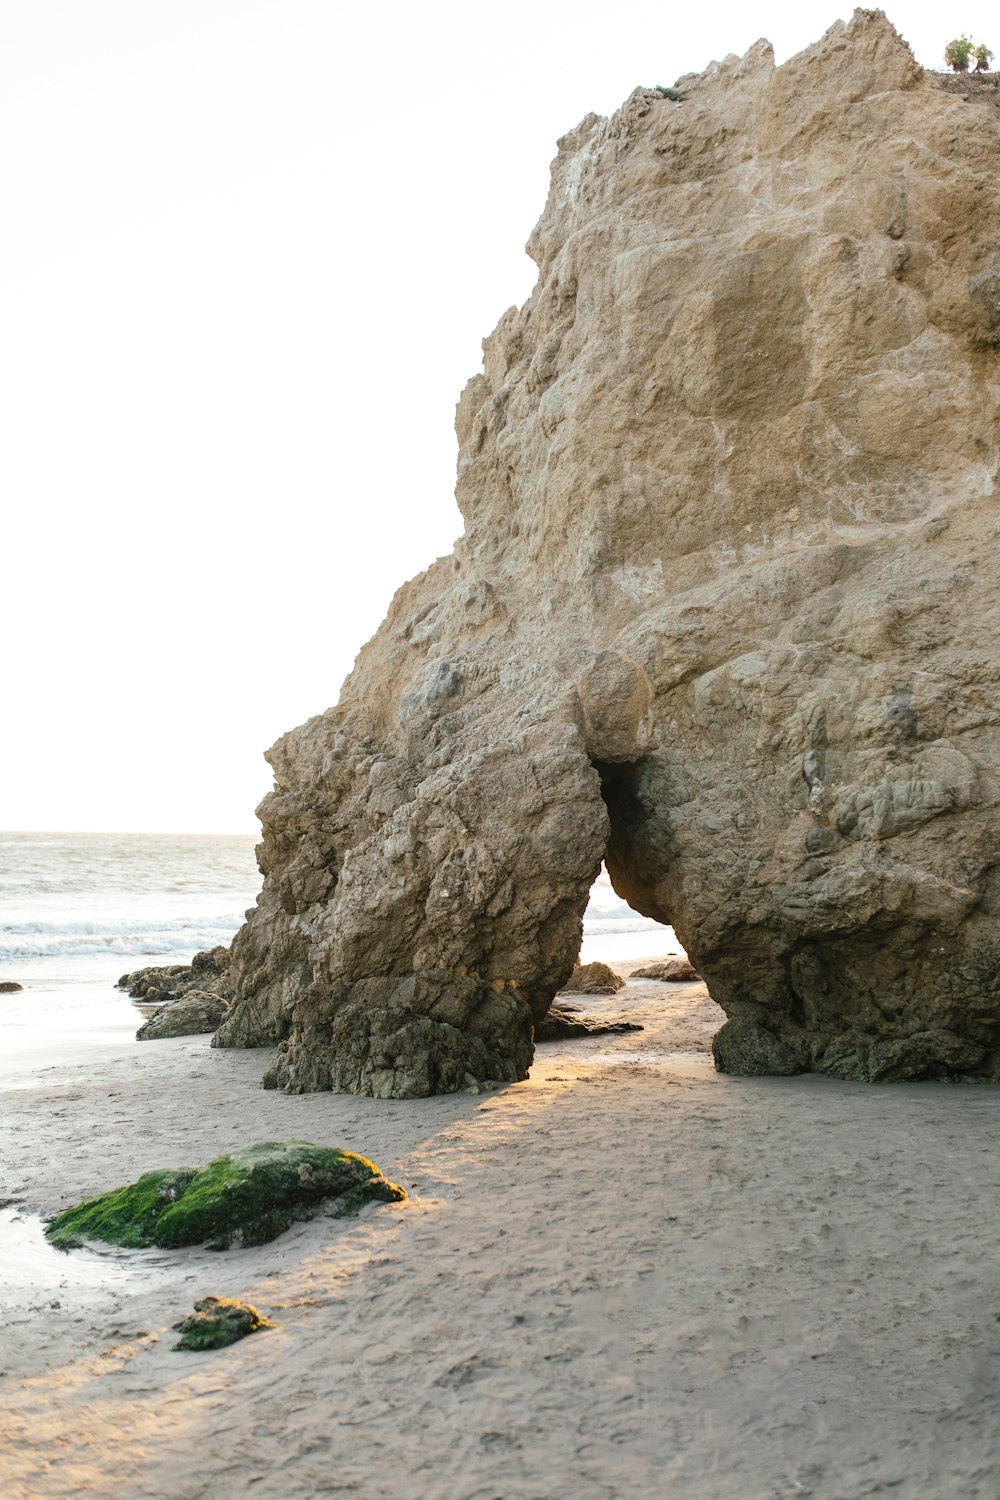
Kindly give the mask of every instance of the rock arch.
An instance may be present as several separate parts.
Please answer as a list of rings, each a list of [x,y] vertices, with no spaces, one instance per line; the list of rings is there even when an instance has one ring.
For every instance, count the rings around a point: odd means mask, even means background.
[[[639,88],[610,120],[590,116],[559,143],[548,203],[528,246],[540,269],[533,297],[502,317],[458,406],[458,498],[467,527],[454,552],[400,590],[333,709],[282,738],[270,753],[276,788],[261,807],[263,893],[232,949],[239,993],[218,1045],[282,1041],[270,1084],[415,1095],[527,1071],[533,1025],[572,968],[587,891],[604,853],[617,888],[639,911],[672,923],[729,1019],[715,1043],[718,1066],[738,1072],[821,1070],[855,1078],[1000,1077],[1000,601],[995,493],[1000,459],[997,342],[990,297],[1000,233],[1000,115],[991,86],[924,73],[881,12],[861,11],[778,70],[766,43],[678,83],[678,99]]]
[[[568,692],[562,705],[541,694],[515,734],[455,729],[454,754],[435,768],[399,753],[335,762],[344,778],[337,804],[349,843],[328,841],[319,851],[308,830],[320,825],[317,808],[304,806],[310,791],[283,783],[262,811],[269,844],[290,847],[284,829],[296,833],[295,857],[269,875],[261,905],[269,915],[249,922],[234,947],[245,994],[218,1038],[220,1044],[253,1045],[261,1036],[260,1024],[246,1025],[252,1006],[270,1027],[269,1040],[291,1027],[266,1082],[288,1089],[336,1088],[393,1097],[453,1090],[473,1080],[523,1078],[532,1056],[532,1029],[572,970],[579,949],[582,913],[605,850],[608,820],[598,777],[587,756]],[[287,968],[272,982],[267,971],[276,928],[281,949],[299,941],[308,950],[289,995]],[[422,726],[433,740],[438,717]]]

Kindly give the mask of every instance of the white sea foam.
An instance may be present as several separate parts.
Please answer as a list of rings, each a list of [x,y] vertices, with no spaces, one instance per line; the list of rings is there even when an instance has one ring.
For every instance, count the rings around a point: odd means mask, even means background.
[[[102,955],[189,955],[231,941],[260,887],[251,838],[206,838],[139,835],[0,834],[0,965],[5,969],[34,960],[100,959]]]
[[[253,840],[142,835],[0,834],[0,965],[8,969],[12,963],[119,955],[189,955],[231,941],[261,885],[253,856]],[[583,925],[588,944],[634,935],[673,934],[629,908],[615,893],[603,869],[592,889]]]
[[[663,931],[662,925],[651,919],[643,918],[626,909],[620,917],[584,918],[584,928],[587,936],[592,937],[611,934],[644,932],[656,930]]]
[[[189,920],[179,920],[154,926],[130,924],[126,921],[101,923],[89,922],[68,923],[57,926],[42,923],[0,927],[0,961],[40,957],[58,957],[105,953],[133,954],[137,955],[195,951],[229,943],[242,923],[243,913],[234,913],[210,923],[194,923]]]

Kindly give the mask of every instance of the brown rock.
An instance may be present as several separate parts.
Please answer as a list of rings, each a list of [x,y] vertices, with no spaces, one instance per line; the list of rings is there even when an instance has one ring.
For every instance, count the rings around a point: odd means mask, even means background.
[[[147,968],[123,975],[117,982],[117,988],[126,989],[131,997],[153,1003],[168,1004],[176,1001],[195,991],[216,995],[227,1002],[232,997],[235,978],[230,972],[230,950],[221,945],[211,950],[206,950],[196,954],[189,965],[179,964]]]
[[[624,987],[626,981],[603,962],[595,962],[584,965],[576,965],[569,980],[563,988],[566,992],[589,994],[612,994]]]
[[[332,709],[282,738],[270,752],[276,788],[261,806],[263,894],[232,948],[238,1000],[215,1042],[244,1046],[285,1037],[266,1082],[290,1090],[333,1088],[401,1097],[526,1075],[536,1025],[572,972],[588,890],[603,857],[617,889],[638,911],[672,926],[730,1020],[715,1040],[718,1066],[730,1071],[817,1069],[851,1077],[952,1076],[1000,1080],[1000,797],[1000,591],[997,587],[1000,303],[1000,118],[995,89],[958,91],[920,68],[881,12],[863,11],[777,70],[767,43],[678,82],[681,101],[639,88],[609,120],[590,115],[560,142],[548,202],[528,245],[540,271],[532,298],[503,315],[458,406],[459,500],[467,527],[453,554],[401,589]]]
[[[136,1040],[156,1040],[215,1031],[228,1012],[229,1005],[216,995],[205,991],[191,990],[182,997],[160,1007],[137,1031]]]
[[[0,993],[11,993],[23,990],[23,984],[13,981],[0,981]]]
[[[534,1029],[534,1041],[539,1042],[562,1040],[574,1040],[589,1036],[613,1033],[621,1033],[644,1030],[641,1024],[627,1021],[604,1021],[587,1019],[574,1013],[573,1009],[554,1003]]]
[[[697,981],[701,977],[688,959],[679,957],[669,957],[663,960],[656,961],[632,971],[631,978],[643,978],[671,982],[682,982]]]

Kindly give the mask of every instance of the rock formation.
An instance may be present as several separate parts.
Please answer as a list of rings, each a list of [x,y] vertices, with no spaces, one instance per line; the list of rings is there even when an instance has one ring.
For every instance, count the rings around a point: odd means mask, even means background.
[[[207,991],[192,989],[179,998],[158,1007],[136,1032],[136,1041],[157,1040],[214,1032],[228,1013],[230,1005],[217,995]]]
[[[136,1182],[87,1200],[59,1213],[45,1225],[45,1235],[57,1249],[68,1250],[90,1241],[135,1248],[174,1248],[202,1244],[214,1250],[265,1244],[297,1222],[311,1219],[321,1212],[335,1216],[355,1214],[367,1203],[405,1201],[406,1191],[387,1180],[373,1161],[356,1154],[299,1140],[260,1143],[238,1148],[209,1162],[205,1168],[169,1168],[143,1174]]]
[[[850,1078],[1000,1077],[1000,905],[997,500],[1000,316],[1000,118],[995,87],[924,73],[881,12],[862,11],[778,69],[766,42],[663,91],[638,88],[611,119],[590,116],[560,142],[547,206],[528,244],[539,278],[529,302],[503,315],[458,406],[458,498],[467,527],[454,552],[400,590],[333,708],[282,738],[270,752],[276,787],[261,806],[263,894],[233,948],[238,1000],[215,1041],[234,1046],[282,1041],[268,1085],[404,1097],[526,1075],[534,1027],[574,968],[587,892],[603,856],[616,889],[638,911],[672,926],[729,1019],[715,1042],[718,1066],[736,1072],[819,1070]]]
[[[154,1005],[158,1007],[137,1030],[136,1040],[158,1040],[215,1031],[228,1012],[234,991],[235,975],[231,968],[231,952],[222,945],[196,954],[189,965],[179,964],[149,968],[122,975],[116,987],[126,990],[132,998],[146,1003],[140,1010]]]
[[[575,966],[571,975],[563,987],[565,991],[582,994],[614,994],[625,985],[625,980],[607,965],[601,962]]]
[[[579,1008],[556,999],[542,1020],[534,1024],[534,1041],[538,1042],[582,1040],[587,1037],[611,1033],[618,1034],[643,1030],[643,1024],[621,1020],[604,1020],[589,1018],[579,1014]]]
[[[677,983],[699,981],[701,977],[688,959],[679,957],[669,957],[633,970],[630,977],[637,979],[651,979],[663,982]]]
[[[151,967],[124,974],[117,982],[117,987],[126,990],[131,997],[151,1003],[170,1004],[194,989],[203,990],[218,994],[225,999],[231,998],[233,980],[230,950],[221,945],[211,949],[196,953],[190,963]]]

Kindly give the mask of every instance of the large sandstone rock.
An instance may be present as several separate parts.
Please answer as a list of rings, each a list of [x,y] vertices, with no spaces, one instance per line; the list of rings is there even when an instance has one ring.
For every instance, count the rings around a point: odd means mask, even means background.
[[[820,1070],[847,1077],[1000,1076],[1000,751],[997,449],[1000,412],[1000,119],[995,88],[924,73],[881,13],[863,11],[777,70],[766,42],[678,83],[679,101],[639,88],[610,120],[590,116],[560,142],[548,203],[528,245],[540,272],[533,296],[503,316],[458,407],[458,496],[467,528],[454,553],[402,588],[332,709],[284,737],[270,753],[276,788],[262,805],[264,892],[233,948],[238,1000],[215,1042],[245,1046],[284,1038],[267,1084],[401,1096],[524,1076],[532,1057],[532,1030],[573,968],[588,889],[604,856],[616,888],[638,911],[671,925],[730,1019],[716,1040],[718,1066],[736,1072]]]

